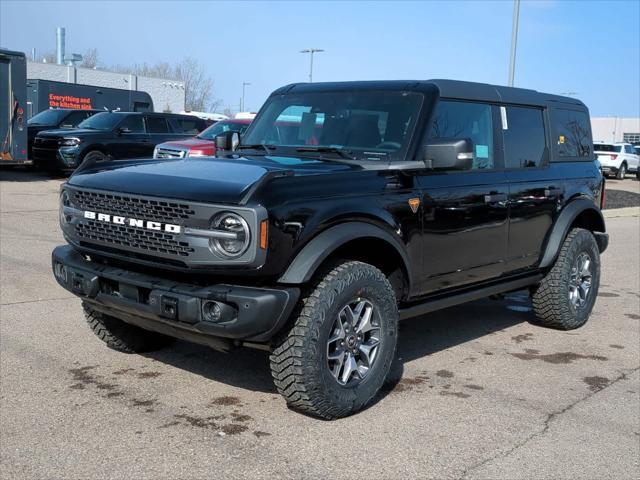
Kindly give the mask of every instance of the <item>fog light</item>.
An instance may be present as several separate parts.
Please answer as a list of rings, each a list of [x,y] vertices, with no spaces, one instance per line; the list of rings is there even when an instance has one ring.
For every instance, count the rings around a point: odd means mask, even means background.
[[[214,301],[204,301],[202,308],[202,313],[205,321],[212,322],[219,322],[221,318],[222,314],[222,309],[220,305]]]
[[[58,280],[64,283],[68,282],[67,281],[67,272],[65,266],[59,262],[55,262],[54,267],[54,274]]]

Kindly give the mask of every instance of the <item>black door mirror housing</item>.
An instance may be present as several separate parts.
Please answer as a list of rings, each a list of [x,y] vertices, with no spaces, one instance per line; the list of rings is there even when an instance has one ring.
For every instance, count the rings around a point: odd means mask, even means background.
[[[240,137],[238,132],[232,131],[226,131],[216,136],[215,141],[217,151],[221,150],[230,152],[236,150],[236,149],[240,142]]]
[[[474,143],[471,139],[465,138],[442,138],[433,140],[423,147],[423,159],[427,167],[433,169],[456,170],[468,170],[472,168],[475,157],[475,148]]]
[[[120,135],[124,134],[131,133],[131,130],[129,128],[125,127],[120,127],[119,129],[118,127],[118,132]]]

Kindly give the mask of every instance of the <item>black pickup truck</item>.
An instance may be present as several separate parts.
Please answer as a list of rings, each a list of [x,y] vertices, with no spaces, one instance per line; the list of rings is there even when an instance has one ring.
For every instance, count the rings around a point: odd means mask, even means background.
[[[445,80],[295,84],[280,88],[271,95],[241,139],[232,131],[216,138],[219,157],[88,163],[77,170],[60,191],[60,222],[67,244],[52,251],[53,274],[61,286],[80,297],[89,326],[109,347],[125,352],[141,352],[166,346],[175,337],[225,350],[237,345],[268,349],[274,382],[291,407],[322,418],[338,418],[362,409],[380,389],[390,368],[398,339],[398,321],[467,301],[521,289],[530,291],[536,324],[568,331],[586,323],[596,299],[601,269],[600,256],[609,243],[602,214],[604,181],[595,159],[587,107],[578,100],[521,89]]]
[[[37,167],[47,170],[71,171],[84,162],[94,163],[107,160],[152,157],[156,145],[167,141],[190,138],[206,128],[205,121],[195,116],[165,113],[115,112],[100,112],[80,122],[75,129],[46,130],[37,134],[32,149],[34,162]]]

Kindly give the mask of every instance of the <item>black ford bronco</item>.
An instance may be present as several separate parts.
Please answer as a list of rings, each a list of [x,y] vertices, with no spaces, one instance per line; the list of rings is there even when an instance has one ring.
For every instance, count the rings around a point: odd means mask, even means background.
[[[52,254],[52,269],[59,284],[81,298],[89,326],[109,347],[128,353],[162,348],[175,337],[225,350],[240,345],[268,349],[274,382],[291,407],[322,418],[338,418],[362,409],[382,386],[394,357],[400,320],[467,301],[521,289],[529,289],[536,323],[558,329],[574,329],[587,322],[599,289],[600,255],[609,244],[603,218],[604,182],[594,157],[588,110],[579,100],[528,90],[446,80],[296,84],[274,91],[240,140],[234,131],[217,138],[219,157],[85,162],[60,189],[60,223],[68,245],[57,247]]]

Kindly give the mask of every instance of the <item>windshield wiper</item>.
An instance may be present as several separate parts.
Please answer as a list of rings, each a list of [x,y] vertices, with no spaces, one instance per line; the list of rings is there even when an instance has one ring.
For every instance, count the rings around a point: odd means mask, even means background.
[[[276,147],[271,145],[268,145],[260,143],[261,144],[246,144],[248,145],[241,144],[237,146],[237,150],[246,149],[253,149],[257,150],[262,149],[267,153],[265,154],[270,154],[273,149],[274,151]]]
[[[307,152],[330,153],[335,153],[346,159],[352,160],[356,160],[355,156],[350,155],[350,151],[342,149],[343,148],[324,146],[307,146],[297,148],[296,151],[301,152]]]

